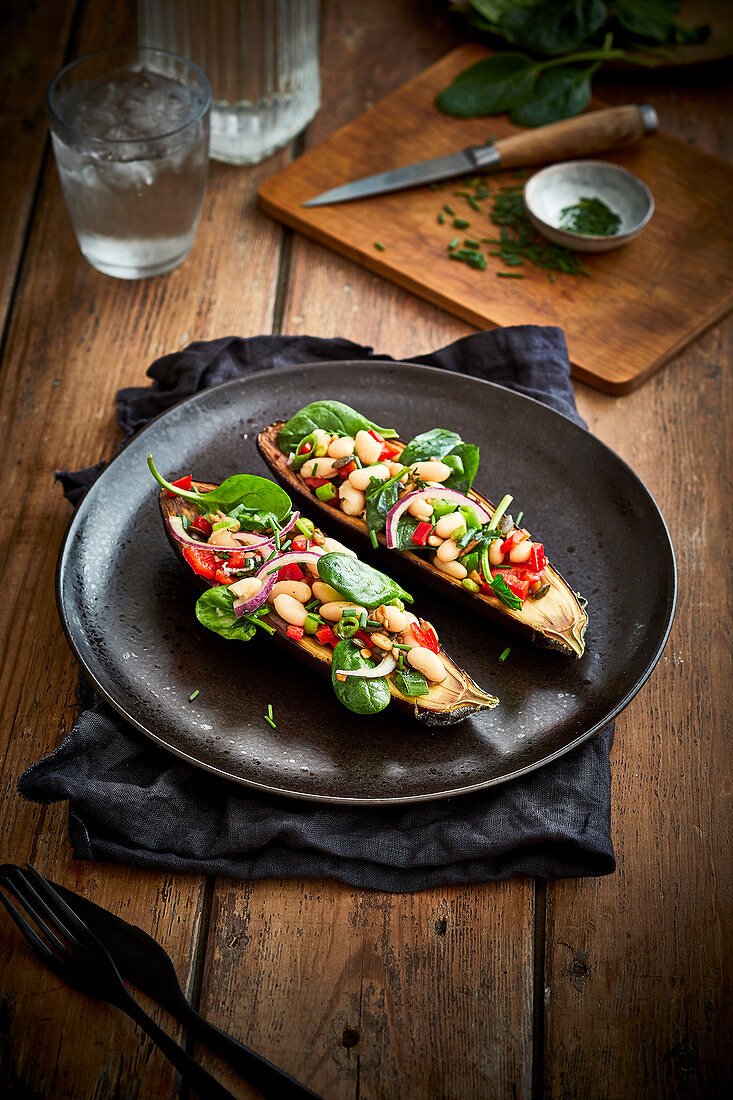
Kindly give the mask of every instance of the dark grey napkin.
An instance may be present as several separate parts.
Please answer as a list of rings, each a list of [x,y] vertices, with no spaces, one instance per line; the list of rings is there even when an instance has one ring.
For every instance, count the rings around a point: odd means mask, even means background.
[[[553,763],[518,780],[471,795],[406,807],[346,808],[285,799],[251,791],[194,768],[151,743],[81,685],[81,715],[66,740],[47,757],[29,767],[19,781],[20,793],[39,802],[70,800],[69,830],[75,857],[193,873],[218,873],[240,878],[331,877],[359,887],[398,892],[526,874],[550,878],[607,874],[616,868],[610,835],[610,753],[614,726]],[[118,392],[118,419],[128,438],[151,418],[192,393],[253,371],[321,360],[391,359],[346,340],[307,337],[263,336],[194,343],[181,352],[160,358],[147,370],[154,384]],[[522,326],[474,334],[432,353],[410,360],[487,379],[538,399],[580,422],[575,408],[564,336],[560,329]],[[101,465],[58,475],[68,498],[75,504],[102,469]]]

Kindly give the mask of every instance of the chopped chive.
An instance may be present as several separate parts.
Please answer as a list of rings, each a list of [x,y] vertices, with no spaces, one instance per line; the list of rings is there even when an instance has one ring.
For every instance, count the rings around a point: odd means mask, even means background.
[[[474,196],[468,196],[467,201],[472,208],[477,211],[480,211],[480,204]]]
[[[181,520],[184,531],[188,530],[189,522],[188,517],[184,514],[180,516]]]
[[[374,630],[382,630],[382,625],[379,621],[367,619],[365,626]]]
[[[276,723],[268,715],[264,715],[265,720],[273,729],[277,729]]]
[[[398,657],[398,661],[397,662],[399,670],[402,671],[404,670],[404,656],[401,652]]]
[[[386,246],[380,242],[374,242],[374,248],[382,252],[386,250]]]
[[[517,527],[520,525],[524,514],[521,510],[515,522]]]
[[[436,191],[439,189],[437,183],[433,182],[432,182],[428,184],[428,188],[432,191]]]
[[[476,249],[480,248],[480,243],[472,239],[466,238],[463,243],[467,247],[472,249]]]
[[[455,228],[464,229],[470,227],[470,222],[464,218],[455,217],[453,220],[453,225]]]
[[[445,216],[441,211],[437,216],[437,221],[439,225],[443,225],[445,222]]]
[[[400,650],[408,651],[413,647],[410,645],[398,643],[393,644],[393,648]]]
[[[526,276],[522,273],[503,272],[501,271],[496,273],[497,277],[520,279],[522,279]]]
[[[457,237],[452,240],[448,246],[449,250],[456,248],[460,243],[460,239],[461,238]]]
[[[455,216],[455,212],[449,205],[445,204],[443,207],[444,212],[453,217]]]
[[[376,531],[372,529],[370,532],[370,540],[372,545],[374,549],[378,549],[378,540]]]
[[[368,616],[366,610],[359,615],[359,629],[364,630],[366,627]]]
[[[502,662],[504,662],[510,653],[511,651],[510,647],[506,647],[502,653],[500,654],[499,659]]]
[[[197,698],[200,693],[200,689],[197,689],[193,691],[193,692],[189,697],[189,702],[193,701]]]

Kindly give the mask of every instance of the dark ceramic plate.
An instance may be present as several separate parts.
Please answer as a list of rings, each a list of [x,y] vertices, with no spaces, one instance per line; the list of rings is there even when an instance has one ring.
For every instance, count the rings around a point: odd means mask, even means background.
[[[111,464],[87,494],[72,521],[59,557],[57,589],[61,617],[75,654],[98,691],[139,730],[192,763],[243,784],[303,799],[371,804],[436,799],[497,784],[550,761],[599,731],[628,703],[646,680],[662,652],[673,617],[676,583],[674,556],[665,524],[651,496],[629,468],[592,435],[539,403],[485,382],[427,367],[372,362],[277,369],[202,392],[168,411],[143,430]],[[434,730],[389,710],[373,718],[353,715],[337,703],[327,680],[316,677],[263,636],[247,644],[227,642],[199,627],[194,616],[195,590],[166,541],[158,511],[157,489],[145,465],[148,451],[169,477],[189,472],[211,483],[237,472],[267,473],[255,447],[256,431],[319,397],[340,398],[406,438],[437,425],[454,429],[481,446],[482,460],[476,487],[492,499],[510,490],[529,530],[545,542],[551,560],[588,600],[590,621],[582,660],[540,650],[417,583],[408,583],[416,604],[438,627],[445,647],[481,685],[499,696],[501,705],[455,726]],[[398,560],[382,552],[377,563],[397,574]],[[263,719],[268,702],[274,704],[275,731]],[[507,645],[512,651],[503,664],[498,658]]]

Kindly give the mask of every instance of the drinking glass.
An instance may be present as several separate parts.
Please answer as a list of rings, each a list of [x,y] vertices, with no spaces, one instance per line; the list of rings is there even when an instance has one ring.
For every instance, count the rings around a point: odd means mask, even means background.
[[[129,280],[170,271],[184,260],[192,246],[207,176],[210,90],[206,77],[194,63],[165,51],[120,47],[87,55],[62,68],[51,83],[47,97],[53,146],[62,188],[80,249],[95,270]]]
[[[321,104],[318,48],[319,0],[138,0],[138,39],[141,45],[168,49],[196,61],[206,73],[212,85],[210,157],[237,165],[259,162],[289,142],[312,119]]]

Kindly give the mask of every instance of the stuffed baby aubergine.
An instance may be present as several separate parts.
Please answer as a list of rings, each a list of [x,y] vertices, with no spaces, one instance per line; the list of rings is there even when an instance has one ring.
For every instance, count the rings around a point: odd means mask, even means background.
[[[166,534],[177,555],[194,573],[204,590],[195,607],[200,624],[228,639],[247,641],[261,629],[322,675],[329,676],[338,701],[357,714],[376,714],[390,704],[431,725],[451,725],[482,709],[496,707],[498,700],[477,686],[441,647],[434,626],[405,607],[413,598],[392,579],[358,560],[354,552],[322,534],[311,521],[293,511],[289,496],[275,483],[254,475],[234,475],[218,486],[196,481],[190,475],[171,484],[161,477],[149,456],[147,465],[162,488],[159,503]]]
[[[294,496],[320,509],[324,522],[331,521],[355,535],[369,538],[375,550],[380,544],[395,552],[397,561],[419,579],[447,591],[472,609],[531,636],[533,642],[582,657],[587,623],[586,604],[545,557],[543,544],[538,542],[507,513],[513,497],[506,495],[496,506],[471,487],[478,468],[478,448],[447,429],[437,428],[420,434],[406,444],[396,438],[396,431],[382,428],[341,402],[322,400],[305,407],[286,422],[275,422],[258,435],[259,451],[277,478]]]

